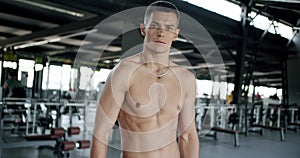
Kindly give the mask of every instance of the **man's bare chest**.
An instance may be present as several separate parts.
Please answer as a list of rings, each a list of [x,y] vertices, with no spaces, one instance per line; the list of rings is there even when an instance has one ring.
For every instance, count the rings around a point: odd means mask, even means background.
[[[129,111],[130,114],[141,117],[147,117],[152,116],[156,114],[165,114],[170,115],[167,113],[174,114],[180,111],[184,96],[183,88],[181,82],[172,74],[160,79],[156,79],[150,75],[145,75],[132,78],[131,84],[125,96],[125,104],[124,110]]]

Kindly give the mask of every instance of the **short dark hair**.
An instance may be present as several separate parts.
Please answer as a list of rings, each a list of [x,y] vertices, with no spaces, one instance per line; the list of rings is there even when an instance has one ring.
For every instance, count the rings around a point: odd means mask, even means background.
[[[145,24],[147,20],[148,22],[148,18],[153,12],[157,11],[166,12],[170,12],[175,13],[175,14],[177,18],[178,24],[180,19],[180,14],[176,6],[173,4],[167,1],[156,1],[152,3],[147,7],[145,14],[144,21]]]

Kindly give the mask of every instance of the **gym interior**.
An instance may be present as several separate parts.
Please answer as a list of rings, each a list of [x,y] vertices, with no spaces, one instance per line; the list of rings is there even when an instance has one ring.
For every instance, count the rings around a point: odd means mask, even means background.
[[[111,70],[124,58],[140,50],[143,40],[139,28],[143,20],[143,10],[155,0],[27,0],[0,0],[0,46],[1,56],[0,65],[1,95],[0,158],[89,158],[92,136],[99,95]],[[223,157],[240,158],[264,157],[269,158],[299,158],[300,128],[300,88],[298,70],[300,66],[300,0],[168,0],[176,5],[181,14],[180,35],[173,43],[170,54],[170,59],[177,64],[186,68],[194,74],[196,79],[195,122],[200,142],[200,158],[219,158]],[[120,138],[119,129],[114,127],[110,133],[108,154],[109,158],[120,157]],[[15,78],[20,85],[17,90],[11,91],[4,85],[9,78]]]

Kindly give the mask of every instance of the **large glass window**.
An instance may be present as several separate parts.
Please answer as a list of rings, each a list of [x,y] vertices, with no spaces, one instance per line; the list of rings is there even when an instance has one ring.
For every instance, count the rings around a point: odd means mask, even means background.
[[[293,31],[292,27],[289,26],[277,21],[273,21],[268,19],[267,17],[256,13],[257,12],[252,11],[249,15],[249,16],[252,20],[250,24],[251,25],[262,30],[264,30],[268,29],[268,32],[275,34],[279,34],[283,37],[289,39],[291,39],[293,36]]]
[[[263,86],[257,86],[255,89],[256,93],[259,93],[262,98],[268,98],[272,95],[277,94],[278,96],[277,91],[277,90],[276,88],[272,88]],[[281,94],[280,95],[281,97]]]
[[[16,69],[17,67],[17,63],[15,62],[8,61],[4,61],[3,64],[4,69],[5,68],[9,68]]]
[[[216,13],[238,21],[242,20],[241,19],[241,15],[242,11],[240,6],[226,0],[182,0],[197,6],[198,6]],[[289,26],[278,21],[273,21],[269,19],[269,18],[265,16],[252,11],[249,15],[249,16],[252,20],[251,24],[255,27],[263,30],[268,29],[268,32],[275,34],[279,34],[283,37],[289,39],[293,38],[293,31],[292,27]]]
[[[77,87],[78,75],[78,70],[73,68],[72,67],[71,72],[70,86],[70,90],[75,91],[76,87]]]
[[[69,65],[65,65],[65,64],[61,66],[55,65],[48,65],[48,63],[44,69],[43,75],[43,79],[42,88],[45,89],[59,89],[65,91],[70,89],[71,83],[70,85],[71,77],[71,66]]]
[[[99,71],[94,71],[90,68],[85,66],[80,67],[79,71],[79,75],[77,69],[73,69],[70,65],[64,65],[60,66],[54,65],[49,65],[47,64],[44,69],[43,74],[43,80],[42,87],[44,90],[47,89],[59,89],[64,91],[73,90],[78,90],[77,88],[88,91],[97,89],[98,86],[100,82],[105,82],[108,76],[111,71],[111,69],[102,69]]]
[[[61,66],[54,65],[50,65],[49,68],[49,70],[48,75],[49,73],[48,80],[49,78],[48,85],[48,89],[60,89],[61,87],[61,77],[62,71]]]
[[[230,18],[234,20],[239,21],[241,20],[241,7],[233,3],[229,2],[225,0],[183,0],[187,2],[203,8],[214,12],[219,14]],[[227,9],[224,9],[225,8]]]
[[[23,84],[24,85],[30,88],[33,86],[34,72],[34,66],[35,62],[33,60],[29,60],[21,59],[20,58],[19,62],[18,80],[20,80]]]
[[[92,69],[88,67],[83,66],[81,67],[80,68],[80,76],[79,85],[79,89],[81,89],[89,91],[90,90],[94,87],[94,83],[92,79],[93,71]]]

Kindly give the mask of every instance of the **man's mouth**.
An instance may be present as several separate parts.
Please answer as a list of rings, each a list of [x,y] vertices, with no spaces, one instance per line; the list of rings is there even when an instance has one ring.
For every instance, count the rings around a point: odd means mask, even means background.
[[[167,44],[163,41],[157,40],[153,42],[157,43],[162,44]]]

